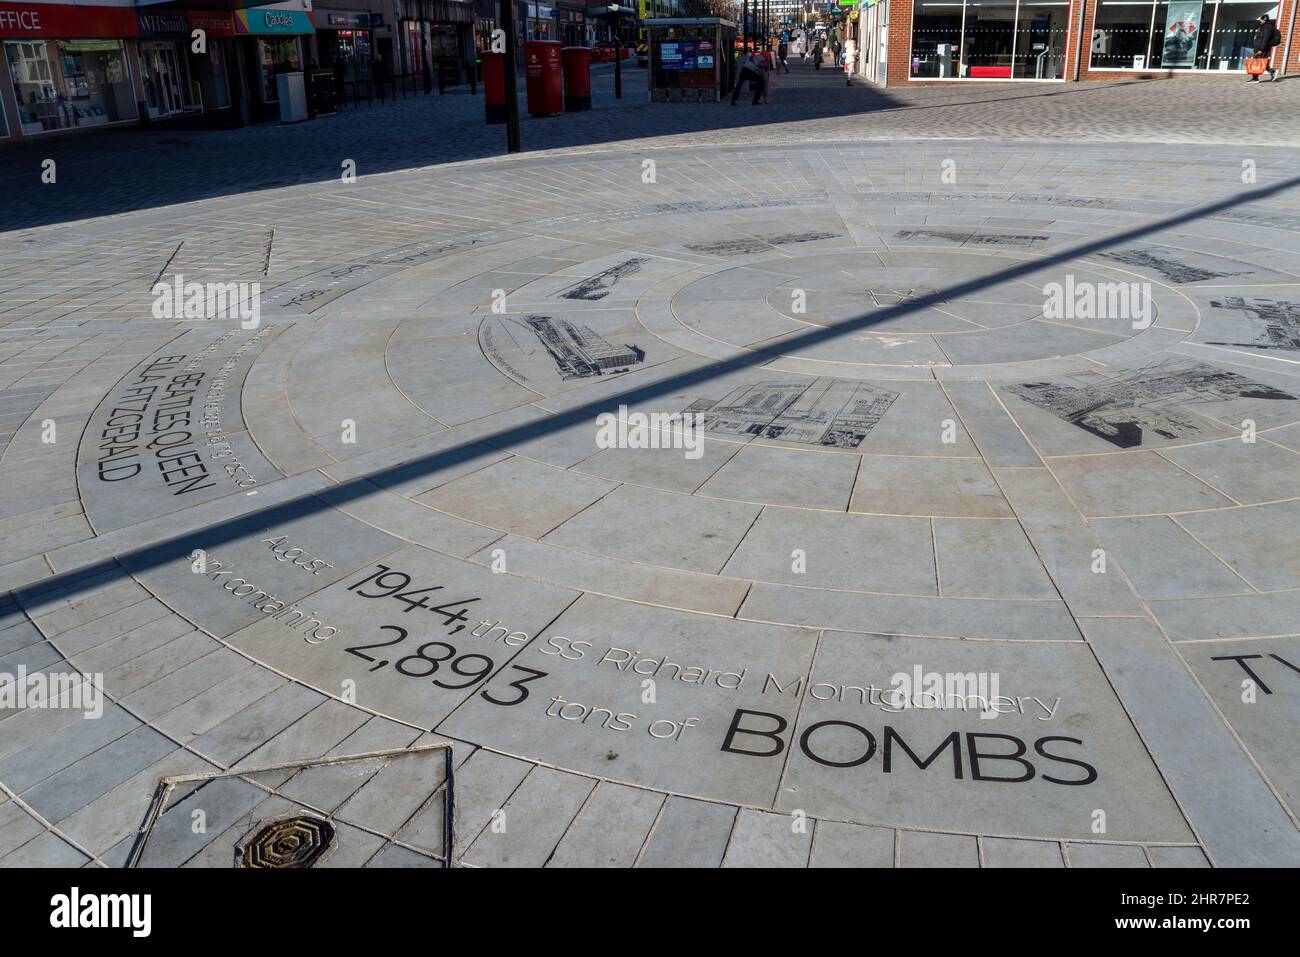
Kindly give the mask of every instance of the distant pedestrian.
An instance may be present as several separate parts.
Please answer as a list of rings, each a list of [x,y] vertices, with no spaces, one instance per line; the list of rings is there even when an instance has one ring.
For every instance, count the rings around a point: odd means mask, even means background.
[[[739,68],[731,101],[731,105],[736,105],[738,97],[743,85],[748,82],[753,90],[752,105],[759,105],[761,99],[765,93],[765,76],[757,53],[750,53],[742,57],[739,63]]]
[[[382,103],[386,97],[386,86],[389,80],[388,71],[385,63],[382,57],[377,55],[372,62],[371,75],[373,84],[378,90],[379,97]]]
[[[815,71],[820,69],[823,56],[823,51],[822,40],[819,36],[814,43],[812,54]]]
[[[1262,58],[1269,61],[1266,71],[1269,76],[1271,82],[1276,80],[1275,69],[1271,63],[1272,50],[1282,42],[1281,35],[1267,13],[1260,15],[1258,19],[1259,25],[1254,35],[1252,42],[1255,58]],[[1260,77],[1252,75],[1247,82],[1258,82]]]
[[[787,60],[789,51],[789,45],[787,40],[783,39],[778,42],[777,55],[779,64],[786,74],[790,73]]]

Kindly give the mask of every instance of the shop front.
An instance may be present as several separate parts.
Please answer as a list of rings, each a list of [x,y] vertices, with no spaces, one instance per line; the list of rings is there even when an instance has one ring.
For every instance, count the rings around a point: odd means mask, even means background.
[[[333,67],[337,75],[341,74],[344,81],[351,82],[370,78],[374,51],[369,12],[328,10],[317,7],[312,14],[317,27],[316,37],[319,62],[322,66]]]
[[[586,21],[586,7],[585,0],[557,0],[554,13],[559,34],[557,38],[566,46],[588,46],[588,33]]]
[[[151,120],[182,113],[195,108],[198,90],[191,90],[190,72],[186,54],[189,44],[189,22],[183,10],[137,10],[136,15],[140,40],[138,49],[140,74],[147,114]]]
[[[933,0],[913,0],[912,42],[909,77],[913,79],[1063,80],[1068,39],[1071,35],[1069,0],[1012,0],[940,2]]]
[[[537,2],[529,2],[525,28],[521,34],[523,39],[530,40],[552,40],[559,39],[556,35],[556,15],[559,11],[552,6]]]
[[[228,109],[232,104],[232,75],[236,61],[234,50],[235,27],[233,14],[228,11],[188,10],[187,14],[189,31],[202,30],[204,35],[204,49],[196,51],[192,42],[182,45],[187,58],[194,100],[199,108],[205,111]]]
[[[1240,72],[1253,54],[1252,40],[1262,13],[1277,21],[1280,12],[1278,2],[1239,0],[1173,0],[1169,2],[1135,2],[1121,3],[1099,0],[1093,19],[1088,67],[1091,73],[1118,71]]]
[[[895,49],[888,51],[890,81],[1055,81],[1128,76],[1176,76],[1181,73],[1240,75],[1253,52],[1253,39],[1261,14],[1268,14],[1285,38],[1292,35],[1297,0],[897,0],[895,0],[880,0],[861,7],[864,35],[870,35],[871,11],[886,22],[910,15],[910,23],[896,23],[883,29],[882,46],[893,31]],[[1300,46],[1276,48],[1272,64],[1282,73],[1295,73]],[[898,49],[902,40],[908,41],[905,52]],[[1283,60],[1290,51],[1290,60],[1285,71]]]
[[[267,7],[254,7],[235,12],[235,29],[238,37],[246,84],[251,94],[252,120],[273,119],[278,113],[277,77],[282,74],[302,71],[305,64],[303,40],[315,34],[315,24],[301,3],[282,3]]]
[[[0,3],[0,38],[5,54],[0,59],[0,96],[6,136],[32,136],[54,131],[84,128],[138,120],[138,110],[127,43],[138,31],[135,10],[129,7],[89,7],[44,3]]]
[[[439,74],[447,84],[461,83],[468,75],[467,68],[475,56],[475,12],[473,3],[454,0],[402,0],[403,17],[398,32],[402,40],[403,71],[427,78],[430,85],[438,81]]]

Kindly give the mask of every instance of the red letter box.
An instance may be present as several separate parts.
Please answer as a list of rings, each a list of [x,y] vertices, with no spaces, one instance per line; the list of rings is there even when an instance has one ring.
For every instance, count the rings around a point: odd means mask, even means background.
[[[535,117],[558,114],[563,111],[561,45],[560,41],[544,41],[533,40],[524,42],[524,60],[525,64],[528,112]]]
[[[591,109],[590,65],[592,50],[586,47],[565,47],[562,51],[564,90],[564,107],[566,111],[582,111]]]
[[[486,51],[482,53],[485,100],[485,119],[488,124],[504,123],[507,119],[504,73],[504,54]]]

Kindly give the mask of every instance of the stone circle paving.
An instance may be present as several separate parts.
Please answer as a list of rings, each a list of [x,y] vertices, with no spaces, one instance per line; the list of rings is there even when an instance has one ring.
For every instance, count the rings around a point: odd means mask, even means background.
[[[201,866],[1275,866],[1300,864],[1300,558],[1300,199],[1292,150],[1255,147],[1256,181],[1242,183],[1242,151],[1223,147],[919,141],[705,146],[499,159],[256,192],[0,234],[0,672],[83,676],[84,709],[6,702],[0,713],[0,865]],[[186,283],[257,283],[261,311],[253,320],[185,315]]]

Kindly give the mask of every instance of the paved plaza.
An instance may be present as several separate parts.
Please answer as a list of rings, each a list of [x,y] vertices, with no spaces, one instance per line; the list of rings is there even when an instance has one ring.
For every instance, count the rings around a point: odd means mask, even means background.
[[[1234,78],[881,91],[797,65],[764,106],[647,104],[635,70],[621,102],[602,71],[592,113],[523,122],[524,155],[507,157],[468,93],[408,99],[297,127],[94,133],[0,151],[11,201],[0,238],[0,674],[103,680],[77,707],[0,703],[0,866],[228,867],[279,846],[268,831],[291,819],[316,866],[1267,867],[1300,865],[1300,120],[1300,81],[1248,87]],[[187,283],[257,286],[254,318],[185,318]],[[59,180],[38,185],[47,156]]]

